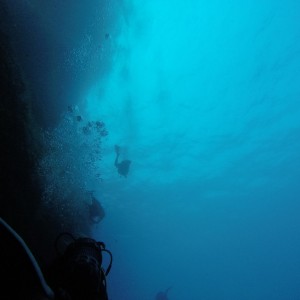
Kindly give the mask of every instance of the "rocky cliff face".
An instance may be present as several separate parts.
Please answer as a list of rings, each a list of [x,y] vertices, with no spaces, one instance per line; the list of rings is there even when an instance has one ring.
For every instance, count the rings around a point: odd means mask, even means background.
[[[25,101],[26,88],[19,68],[15,60],[9,38],[9,32],[2,27],[0,31],[0,89],[1,109],[0,128],[1,144],[0,153],[1,165],[0,169],[1,195],[1,214],[9,223],[13,222],[17,230],[24,231],[30,218],[29,211],[35,210],[38,202],[39,192],[33,178],[34,171],[34,159],[33,154],[28,146],[28,118],[29,116],[28,105]],[[2,6],[0,19],[4,20],[6,11]]]
[[[62,218],[54,212],[48,212],[47,218],[41,208],[42,194],[42,189],[37,170],[38,162],[44,151],[41,137],[43,133],[33,116],[31,107],[34,94],[29,87],[28,80],[23,74],[21,66],[18,62],[12,40],[13,27],[3,2],[0,6],[0,112],[0,208],[0,216],[19,233],[28,245],[39,262],[43,265],[51,261],[54,256],[54,242],[56,237],[62,230]],[[68,222],[70,231],[74,223],[80,223],[80,232],[86,234],[90,231],[88,221],[73,220]]]

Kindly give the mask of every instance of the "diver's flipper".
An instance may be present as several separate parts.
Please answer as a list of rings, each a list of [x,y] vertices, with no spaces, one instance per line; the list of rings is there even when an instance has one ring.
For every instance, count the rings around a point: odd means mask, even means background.
[[[120,153],[120,146],[116,145],[115,146],[115,151],[118,156]]]

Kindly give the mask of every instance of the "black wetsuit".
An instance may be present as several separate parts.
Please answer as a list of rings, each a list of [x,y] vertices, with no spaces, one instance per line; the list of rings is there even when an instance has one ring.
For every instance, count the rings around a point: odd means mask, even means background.
[[[129,171],[129,167],[131,163],[131,161],[129,160],[123,160],[123,161],[119,163],[118,161],[119,157],[119,153],[117,153],[115,161],[115,165],[118,170],[118,173],[123,176],[126,177],[127,177]]]

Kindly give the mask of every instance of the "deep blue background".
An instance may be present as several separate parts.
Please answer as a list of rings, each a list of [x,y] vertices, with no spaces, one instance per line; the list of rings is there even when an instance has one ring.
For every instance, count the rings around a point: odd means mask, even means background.
[[[169,300],[248,299],[300,299],[300,217],[299,186],[300,170],[300,4],[296,1],[254,1],[248,2],[215,0],[211,1],[95,1],[12,1],[9,6],[16,23],[13,30],[20,60],[35,95],[35,116],[42,128],[55,128],[56,141],[64,141],[68,144],[44,159],[44,166],[52,163],[56,176],[63,165],[57,162],[70,161],[76,170],[67,180],[57,180],[56,185],[66,191],[76,190],[81,183],[82,189],[94,190],[106,210],[106,217],[102,223],[94,228],[94,237],[103,240],[114,254],[114,264],[108,283],[110,299],[154,299],[157,292],[171,286]],[[110,135],[102,140],[102,159],[94,161],[93,168],[84,170],[81,164],[94,148],[93,139],[84,137],[75,123],[73,135],[67,134],[62,116],[66,113],[68,105],[77,105],[76,112],[86,121],[104,120]],[[128,178],[120,178],[113,165],[115,144],[121,145],[121,158],[132,159],[132,165]],[[95,173],[101,173],[102,181],[96,180]],[[62,205],[61,199],[55,199],[57,206]]]

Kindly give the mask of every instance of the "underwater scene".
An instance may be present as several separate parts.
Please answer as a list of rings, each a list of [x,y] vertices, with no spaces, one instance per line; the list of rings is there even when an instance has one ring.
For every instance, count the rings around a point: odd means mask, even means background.
[[[72,238],[86,237],[103,242],[114,258],[110,271],[108,253],[103,253],[102,267],[108,270],[105,285],[108,297],[84,298],[56,295],[56,299],[163,300],[300,300],[300,1],[176,0],[0,0],[0,136],[0,216],[23,238],[35,257],[51,287],[52,277],[47,275],[47,269],[56,256],[55,245],[61,232]]]

